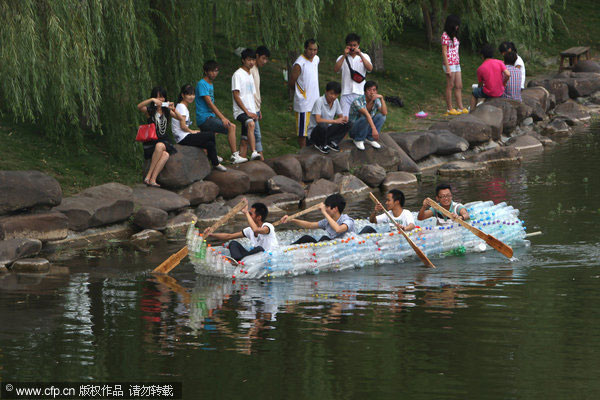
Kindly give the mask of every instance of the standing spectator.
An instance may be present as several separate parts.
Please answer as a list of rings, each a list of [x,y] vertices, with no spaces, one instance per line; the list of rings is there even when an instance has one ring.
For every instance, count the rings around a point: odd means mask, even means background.
[[[175,109],[180,117],[179,119],[173,117],[172,124],[172,132],[178,144],[183,145],[199,147],[206,150],[209,159],[213,167],[220,171],[226,171],[225,167],[221,165],[218,159],[214,132],[207,131],[193,130],[188,127],[191,125],[190,113],[188,107],[196,98],[194,88],[191,84],[186,84],[181,89],[178,99],[178,103]]]
[[[144,157],[146,160],[150,159],[151,163],[146,176],[143,181],[147,186],[156,187],[161,187],[156,181],[157,177],[164,167],[169,158],[170,154],[174,154],[177,152],[167,135],[167,129],[169,118],[171,117],[180,119],[181,117],[177,112],[172,102],[166,102],[167,94],[165,89],[157,86],[152,89],[151,94],[151,98],[145,100],[138,104],[137,108],[146,116],[148,124],[154,123],[156,130],[157,140],[143,143]]]
[[[507,98],[521,102],[522,101],[521,92],[521,71],[515,66],[517,55],[515,52],[506,52],[504,55],[504,61],[510,74],[510,77],[507,84],[504,92],[501,97]]]
[[[479,85],[473,89],[471,101],[471,111],[475,110],[479,98],[494,98],[502,96],[506,84],[510,77],[510,73],[503,62],[493,58],[494,52],[492,46],[485,44],[481,50],[481,54],[484,61],[477,70],[477,74]]]
[[[387,115],[387,107],[383,96],[377,93],[377,84],[373,81],[366,81],[364,88],[365,94],[355,99],[351,106],[349,119],[352,124],[349,134],[353,139],[356,147],[360,150],[365,150],[364,142],[366,142],[376,149],[382,148],[377,141]]]
[[[513,52],[517,54],[517,59],[514,65],[516,68],[520,70],[521,74],[521,89],[525,89],[526,73],[525,65],[522,59],[518,54],[515,44],[512,42],[503,42],[499,47],[500,52],[503,56],[508,52]]]
[[[446,85],[445,98],[447,106],[447,111],[446,115],[459,115],[463,113],[468,113],[467,109],[463,107],[462,96],[462,79],[459,54],[459,47],[460,43],[457,36],[460,24],[460,18],[455,15],[449,15],[446,20],[445,24],[444,31],[441,37],[443,60],[443,69],[446,76]],[[452,107],[452,96],[453,92],[459,110]]]
[[[308,128],[310,117],[310,113],[315,102],[319,97],[318,68],[320,60],[317,55],[318,47],[315,39],[308,39],[304,44],[304,53],[298,57],[294,63],[289,81],[290,88],[294,88],[294,109],[296,116],[296,129],[298,137],[298,142],[300,147],[306,146],[306,140],[308,133]]]
[[[308,129],[308,134],[310,142],[321,152],[327,154],[330,150],[339,151],[339,144],[350,129],[351,125],[348,121],[348,117],[343,116],[338,97],[341,91],[341,85],[337,82],[329,82],[326,87],[326,93],[315,101],[310,117],[310,123]]]
[[[260,155],[260,159],[264,160],[260,126],[259,122],[262,118],[261,107],[260,81],[259,68],[262,68],[269,60],[270,56],[270,52],[268,48],[264,46],[259,46],[256,50],[256,63],[254,67],[252,67],[250,71],[254,80],[256,90],[255,99],[258,119],[255,122],[255,128],[254,133],[256,141],[256,150]],[[248,144],[246,139],[242,138],[240,146],[240,154],[242,157],[246,157]]]
[[[251,151],[251,160],[260,159],[260,155],[256,150],[256,142],[254,133],[255,127],[255,123],[258,119],[255,98],[256,90],[250,69],[256,64],[256,53],[251,49],[245,49],[241,54],[241,58],[242,66],[232,75],[232,87],[233,109],[234,118],[242,124],[242,131],[241,138],[248,141]]]
[[[249,161],[245,158],[241,157],[236,149],[236,128],[235,124],[229,121],[220,111],[215,104],[214,89],[213,83],[219,72],[219,66],[216,61],[210,60],[205,63],[203,67],[205,77],[198,82],[196,89],[196,96],[195,100],[196,114],[196,122],[201,131],[211,131],[217,133],[227,133],[229,146],[232,153],[231,160],[234,164]]]
[[[366,73],[372,71],[373,67],[371,60],[368,54],[362,52],[359,47],[360,43],[360,36],[354,33],[349,33],[345,39],[346,46],[343,54],[338,57],[333,70],[337,73],[342,72],[342,78],[341,105],[344,116],[349,116],[350,106],[356,98],[364,94],[365,79],[358,83],[352,79],[349,66],[355,71],[366,77]]]

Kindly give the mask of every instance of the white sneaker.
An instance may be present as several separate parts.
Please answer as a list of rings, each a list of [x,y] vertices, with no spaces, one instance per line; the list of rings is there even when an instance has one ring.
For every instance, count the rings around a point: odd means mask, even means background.
[[[253,151],[250,158],[252,160],[260,159],[261,156],[260,155],[257,151]]]
[[[221,163],[225,160],[221,157],[219,156],[218,156],[217,155],[218,162]]]
[[[364,143],[363,141],[353,141],[353,142],[358,149],[361,150],[365,150]]]
[[[227,168],[220,164],[217,165],[213,167],[215,168],[215,169],[219,171],[223,172],[227,171]]]
[[[231,160],[233,164],[238,164],[243,163],[248,161],[248,159],[240,156],[239,153],[240,152],[236,152],[231,155]]]
[[[381,145],[376,141],[365,140],[366,143],[370,145],[374,148],[376,149],[380,149],[381,147]]]

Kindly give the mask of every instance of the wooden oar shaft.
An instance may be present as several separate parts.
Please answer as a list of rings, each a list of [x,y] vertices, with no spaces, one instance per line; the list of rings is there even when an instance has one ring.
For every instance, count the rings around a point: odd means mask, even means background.
[[[451,213],[436,202],[429,198],[426,198],[431,206],[453,221],[461,225],[483,240],[489,245],[496,250],[508,258],[511,258],[513,255],[513,249],[493,236],[484,232],[479,229],[474,227],[461,219],[456,217]]]
[[[176,253],[172,255],[152,271],[155,273],[167,274],[178,265],[181,261],[188,253],[187,245],[180,250]],[[245,207],[247,203],[245,199],[240,202],[210,227],[209,228],[210,233],[212,233],[221,226],[234,216]]]
[[[319,209],[321,203],[318,203],[306,209],[289,216],[286,223],[290,221],[292,219],[296,218],[313,211]],[[277,221],[272,225],[277,226],[279,225],[283,222],[279,221]]]
[[[424,253],[412,240],[393,217],[385,208],[373,194],[374,193],[369,193],[370,197],[372,201],[381,206],[383,210],[388,217],[391,222],[394,223],[398,230],[403,236],[414,251],[424,264],[426,266],[431,268],[435,268],[435,266],[428,258]]]

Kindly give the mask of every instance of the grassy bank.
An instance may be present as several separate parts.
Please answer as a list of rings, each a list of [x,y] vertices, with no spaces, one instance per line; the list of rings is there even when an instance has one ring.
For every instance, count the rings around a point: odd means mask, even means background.
[[[82,146],[56,144],[46,141],[39,127],[26,126],[5,122],[0,122],[0,142],[2,146],[0,161],[0,169],[28,170],[33,169],[46,172],[58,179],[67,195],[87,187],[111,181],[133,184],[141,180],[139,157],[132,156],[132,162],[118,162],[91,138]],[[406,131],[428,126],[432,121],[444,118],[445,105],[443,99],[445,79],[441,69],[441,50],[439,45],[429,45],[425,43],[423,33],[419,28],[406,26],[404,32],[384,48],[385,71],[369,74],[369,79],[377,80],[381,94],[399,96],[404,100],[405,108],[390,107],[389,115],[384,129],[388,131]],[[568,0],[566,10],[557,9],[563,19],[556,18],[554,39],[538,49],[525,49],[521,52],[526,64],[529,77],[557,70],[557,56],[560,51],[575,45],[590,45],[594,56],[600,51],[600,13],[595,12],[597,5],[595,0]],[[274,54],[272,60],[261,71],[261,89],[263,100],[261,125],[265,155],[269,157],[297,151],[296,139],[294,135],[294,118],[288,93],[281,74],[286,61]],[[230,90],[231,75],[239,67],[239,59],[230,49],[219,48],[217,54],[221,72],[215,83],[216,104],[228,117],[232,117],[232,102]],[[464,87],[463,93],[464,103],[468,105],[470,85],[476,81],[475,72],[482,59],[466,46],[461,46],[461,63]],[[341,79],[333,70],[336,54],[321,54],[320,73],[321,92],[328,81]],[[218,139],[219,153],[227,158],[230,154],[225,138],[220,135]],[[414,119],[414,114],[422,109],[430,114],[429,120]],[[136,132],[126,132],[130,136],[133,141]]]

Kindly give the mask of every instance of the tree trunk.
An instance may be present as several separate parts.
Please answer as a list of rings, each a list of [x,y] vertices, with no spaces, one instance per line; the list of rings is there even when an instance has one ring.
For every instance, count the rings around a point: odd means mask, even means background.
[[[427,43],[431,43],[433,42],[433,38],[432,23],[431,16],[428,8],[424,1],[421,4],[421,5],[425,27]]]
[[[373,70],[378,72],[385,71],[383,53],[383,46],[381,40],[376,40],[372,45],[370,50],[372,63],[373,65]]]

